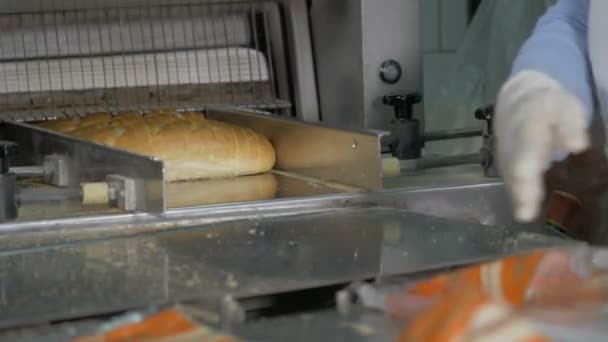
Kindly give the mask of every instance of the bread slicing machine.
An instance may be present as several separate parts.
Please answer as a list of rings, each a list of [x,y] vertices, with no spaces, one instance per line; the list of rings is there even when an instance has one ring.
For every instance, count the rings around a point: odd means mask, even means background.
[[[386,329],[354,330],[359,318],[339,315],[335,303],[345,303],[335,294],[351,283],[377,281],[463,265],[536,248],[566,243],[561,239],[545,234],[542,226],[520,228],[512,222],[501,181],[489,178],[475,184],[386,188],[383,174],[381,142],[388,133],[325,123],[319,109],[319,99],[328,96],[317,83],[310,15],[321,1],[291,0],[223,0],[52,1],[20,0],[0,7],[0,339],[20,340],[17,335],[70,338],[117,315],[179,305],[191,307],[205,323],[248,340],[277,340],[294,325],[309,324],[308,331],[353,341],[369,340]],[[175,116],[188,114],[262,136],[271,143],[277,157],[273,167],[263,172],[232,177],[169,182],[170,158],[136,151],[48,128],[45,123],[71,119],[76,125],[98,114],[111,116],[102,128],[131,115],[146,117],[163,111]],[[217,145],[239,147],[228,138],[200,140],[201,151]],[[138,135],[153,134],[142,126],[131,126]],[[313,319],[298,319],[296,313],[305,313]],[[267,321],[272,329],[255,329]],[[342,8],[330,0],[326,8]],[[187,133],[188,121],[179,122]],[[158,142],[173,145],[176,140]]]

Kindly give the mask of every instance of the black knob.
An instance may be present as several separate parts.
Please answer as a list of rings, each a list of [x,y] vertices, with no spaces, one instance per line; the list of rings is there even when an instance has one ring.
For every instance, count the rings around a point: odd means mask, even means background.
[[[490,120],[493,118],[494,112],[494,105],[488,105],[488,106],[480,108],[475,111],[475,117],[480,120]]]
[[[413,116],[413,109],[414,105],[420,103],[422,100],[422,96],[417,93],[413,93],[405,95],[387,95],[383,97],[383,104],[394,107],[395,113],[395,119],[401,119],[410,120]]]
[[[488,106],[480,108],[475,111],[475,118],[479,120],[483,120],[486,121],[487,125],[487,133],[491,135],[492,133],[493,135],[493,122],[494,110],[494,105],[488,105]]]
[[[9,141],[4,141],[0,140],[0,173],[7,174],[9,171],[12,158],[16,155],[18,150],[18,146],[16,143]]]

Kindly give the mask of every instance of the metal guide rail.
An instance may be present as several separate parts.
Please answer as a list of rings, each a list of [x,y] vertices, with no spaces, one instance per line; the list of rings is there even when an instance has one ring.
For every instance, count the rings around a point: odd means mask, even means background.
[[[93,112],[144,111],[165,108],[197,109],[209,104],[226,104],[271,110],[290,107],[290,102],[285,90],[279,88],[279,83],[285,84],[286,59],[284,49],[284,29],[279,18],[281,7],[274,1],[220,2],[145,6],[124,5],[112,7],[37,11],[0,14],[0,114],[1,118],[24,121]]]
[[[16,158],[0,154],[0,159],[14,159],[15,163],[0,172],[0,180],[9,179],[17,189],[0,185],[0,194],[7,196],[5,201],[0,201],[0,210],[7,204],[21,201],[18,214],[0,215],[0,221],[18,218],[20,222],[46,220],[64,217],[101,214],[116,214],[115,207],[127,212],[162,213],[171,208],[197,207],[241,202],[246,203],[301,197],[312,197],[329,194],[358,192],[382,189],[382,172],[379,134],[375,132],[356,131],[273,116],[252,111],[220,106],[210,106],[203,111],[208,118],[250,128],[265,136],[271,141],[276,152],[276,162],[272,171],[260,174],[229,178],[193,180],[185,182],[165,182],[162,160],[117,149],[61,134],[28,124],[7,122],[0,124],[0,152],[4,151],[4,146],[17,144]]]

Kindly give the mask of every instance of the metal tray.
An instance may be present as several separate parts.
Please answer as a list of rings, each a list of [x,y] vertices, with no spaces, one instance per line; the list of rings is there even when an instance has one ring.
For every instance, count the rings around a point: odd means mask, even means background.
[[[500,256],[563,243],[561,239],[514,230],[496,228],[437,218],[397,209],[374,207],[366,209],[345,209],[322,213],[248,219],[188,227],[162,232],[151,232],[128,237],[79,241],[28,249],[5,247],[0,254],[1,276],[0,327],[17,324],[46,322],[192,300],[220,301],[227,295],[237,298],[247,298],[402,274],[407,274],[486,260]]]

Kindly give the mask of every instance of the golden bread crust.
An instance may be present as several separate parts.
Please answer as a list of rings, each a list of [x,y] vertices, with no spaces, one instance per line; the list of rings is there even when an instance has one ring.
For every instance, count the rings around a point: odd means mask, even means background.
[[[208,119],[199,113],[178,113],[165,110],[144,115],[133,113],[120,114],[114,117],[105,113],[92,114],[78,120],[66,119],[46,122],[39,125],[45,128],[87,140],[141,154],[161,158],[165,163],[165,179],[169,181],[181,181],[198,179],[230,177],[263,173],[273,169],[276,159],[276,152],[268,139],[250,129]]]

